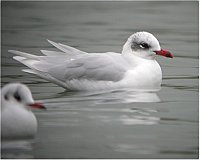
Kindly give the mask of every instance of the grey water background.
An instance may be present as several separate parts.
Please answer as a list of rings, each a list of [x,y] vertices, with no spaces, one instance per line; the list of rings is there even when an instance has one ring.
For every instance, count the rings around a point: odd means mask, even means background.
[[[122,2],[51,2],[47,1],[39,2],[2,2],[1,27],[2,40],[1,57],[1,85],[12,82],[22,82],[29,86],[32,91],[34,99],[44,103],[47,107],[47,111],[34,111],[38,120],[38,132],[35,139],[2,142],[2,158],[198,158],[199,153],[198,140],[199,101],[198,96],[199,89],[198,78],[199,61],[198,46],[198,2],[164,2],[160,1]],[[123,44],[132,33],[143,30],[153,33],[159,40],[162,48],[170,50],[174,54],[174,58],[156,57],[162,68],[163,74],[162,90],[155,92],[138,92],[131,90],[92,92],[69,92],[58,86],[32,75],[23,72],[20,70],[26,67],[12,59],[12,55],[6,50],[14,49],[31,53],[37,55],[41,55],[40,49],[55,50],[45,39],[48,39],[75,47],[81,50],[89,52],[103,52],[110,51],[121,52]]]

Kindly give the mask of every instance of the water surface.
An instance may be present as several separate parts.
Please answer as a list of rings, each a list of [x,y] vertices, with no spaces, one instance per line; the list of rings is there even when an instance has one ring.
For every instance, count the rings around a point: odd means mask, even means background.
[[[44,103],[48,109],[44,111],[34,111],[38,120],[38,132],[34,140],[2,141],[2,158],[198,158],[198,94],[199,90],[198,77],[198,2],[75,2],[46,2],[2,2],[2,38],[1,71],[2,85],[11,82],[22,82],[29,86],[35,99]],[[110,51],[121,52],[123,44],[132,33],[145,30],[152,33],[158,38],[162,47],[171,51],[174,55],[173,60],[162,57],[156,58],[162,67],[163,75],[162,89],[157,92],[139,92],[131,90],[92,92],[69,92],[51,83],[21,71],[25,67],[11,58],[14,56],[6,51],[10,49],[14,49],[41,55],[40,49],[54,49],[46,40],[47,39],[70,45],[84,51],[91,52],[101,52]]]

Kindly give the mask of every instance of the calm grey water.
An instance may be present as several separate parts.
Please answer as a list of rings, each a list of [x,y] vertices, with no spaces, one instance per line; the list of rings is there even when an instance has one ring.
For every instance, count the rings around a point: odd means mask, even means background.
[[[132,2],[47,2],[2,2],[2,35],[1,74],[2,85],[11,82],[22,82],[30,87],[35,99],[45,104],[48,109],[44,111],[34,111],[38,120],[38,132],[35,139],[30,140],[10,141],[2,142],[2,158],[198,158],[198,117],[199,113],[198,104],[198,67],[198,39],[198,2]],[[171,51],[174,55],[173,59],[161,57],[156,58],[163,69],[163,76],[162,89],[158,92],[137,92],[130,90],[95,92],[69,92],[51,83],[21,71],[25,67],[11,58],[14,56],[6,51],[9,49],[15,49],[40,55],[40,49],[54,49],[46,40],[47,39],[70,45],[84,51],[93,52],[101,52],[110,51],[121,52],[123,44],[132,33],[143,30],[153,33],[159,40],[162,47]]]

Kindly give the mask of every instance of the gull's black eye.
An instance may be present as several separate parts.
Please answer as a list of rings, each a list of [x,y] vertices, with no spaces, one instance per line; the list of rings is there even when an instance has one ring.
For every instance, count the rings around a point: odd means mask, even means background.
[[[8,95],[7,94],[4,96],[5,100],[8,100]]]
[[[21,101],[21,97],[19,96],[18,92],[15,92],[14,97],[17,101]]]
[[[143,43],[143,42],[139,44],[140,48],[145,49],[151,48],[150,47],[147,43]]]

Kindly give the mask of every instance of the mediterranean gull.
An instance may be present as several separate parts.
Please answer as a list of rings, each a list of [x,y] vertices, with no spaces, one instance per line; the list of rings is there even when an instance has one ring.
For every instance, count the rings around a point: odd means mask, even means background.
[[[3,139],[13,139],[28,138],[32,138],[35,134],[37,130],[37,121],[35,116],[31,110],[31,108],[45,109],[45,108],[42,104],[34,102],[31,92],[28,87],[22,84],[18,83],[12,83],[4,86],[1,91],[1,128],[2,130],[1,135]]]
[[[40,50],[45,56],[38,56],[30,54],[23,52],[13,50],[9,50],[9,52],[18,55],[13,57],[16,60],[20,62],[29,67],[29,69],[25,69],[22,71],[34,74],[46,80],[54,83],[69,90],[94,90],[117,89],[125,88],[142,89],[155,89],[160,88],[161,83],[162,79],[162,72],[160,66],[155,59],[156,55],[159,55],[171,58],[174,56],[168,51],[161,48],[158,41],[151,33],[145,32],[136,32],[128,38],[127,42],[123,45],[122,53],[109,52],[103,53],[87,53],[66,45],[48,40],[48,42],[60,50],[59,52],[46,50]]]

